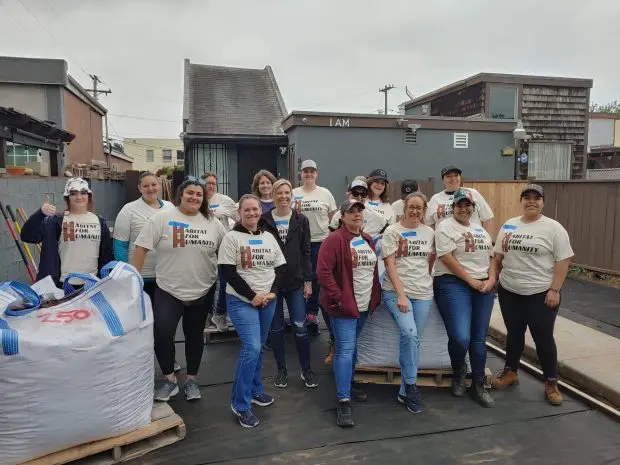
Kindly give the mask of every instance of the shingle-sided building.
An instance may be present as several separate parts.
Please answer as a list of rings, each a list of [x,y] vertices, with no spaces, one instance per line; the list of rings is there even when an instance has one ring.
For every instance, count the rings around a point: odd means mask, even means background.
[[[287,112],[272,69],[268,66],[263,69],[249,69],[193,64],[186,58],[184,68],[183,138],[185,151],[185,170],[187,174],[198,176],[208,171],[218,174],[218,190],[234,198],[249,192],[253,175],[260,169],[268,169],[276,176],[285,170],[287,138],[280,125]]]

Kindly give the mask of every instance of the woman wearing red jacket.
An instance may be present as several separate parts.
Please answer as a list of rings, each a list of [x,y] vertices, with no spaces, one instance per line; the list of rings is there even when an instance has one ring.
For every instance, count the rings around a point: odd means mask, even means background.
[[[353,380],[357,350],[357,338],[362,329],[368,315],[380,304],[380,287],[378,278],[377,259],[372,238],[361,231],[364,220],[364,204],[358,201],[346,201],[340,208],[342,225],[324,241],[319,252],[317,267],[317,277],[321,285],[320,304],[329,314],[335,341],[336,351],[333,365],[337,389],[338,406],[337,411],[337,424],[342,427],[354,426],[350,401],[364,402],[367,395],[362,391],[351,386]]]

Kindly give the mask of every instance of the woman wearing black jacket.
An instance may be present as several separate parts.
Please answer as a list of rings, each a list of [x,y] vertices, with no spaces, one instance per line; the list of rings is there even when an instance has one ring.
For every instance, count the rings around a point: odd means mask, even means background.
[[[293,324],[296,347],[302,372],[301,377],[306,387],[315,389],[318,385],[318,379],[311,369],[310,360],[310,345],[307,328],[305,324],[305,301],[312,293],[311,244],[309,222],[305,216],[291,209],[292,185],[288,180],[280,179],[274,183],[272,192],[275,208],[263,214],[260,223],[261,228],[275,237],[286,259],[286,268],[277,297],[277,304],[270,332],[270,341],[278,368],[278,374],[274,382],[276,387],[285,388],[288,383],[288,377],[285,356],[284,319],[283,303],[285,298]]]

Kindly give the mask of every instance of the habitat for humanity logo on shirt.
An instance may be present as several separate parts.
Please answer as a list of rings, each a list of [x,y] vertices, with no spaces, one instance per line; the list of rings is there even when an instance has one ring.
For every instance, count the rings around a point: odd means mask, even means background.
[[[429,253],[428,246],[429,241],[424,239],[417,238],[417,231],[405,231],[401,233],[398,243],[396,254],[396,258],[407,257],[428,257]]]
[[[304,200],[304,196],[294,196],[293,200],[294,202],[294,208],[298,213],[307,212],[321,212],[325,209],[321,204],[321,199],[308,199]]]
[[[252,239],[248,241],[249,246],[240,246],[239,249],[240,254],[241,268],[245,269],[259,267],[274,267],[275,259],[272,248],[267,247],[263,247],[263,239]]]
[[[376,261],[376,255],[368,245],[364,239],[354,239],[351,243],[351,249],[353,268],[361,268],[370,267],[374,268]]]
[[[516,225],[506,224],[501,228],[511,232],[506,232],[502,240],[502,251],[506,253],[511,250],[520,252],[536,254],[539,250],[539,248],[533,245],[525,245],[524,243],[536,244],[534,241],[537,236],[530,234],[518,234],[515,232],[518,228]]]
[[[100,224],[98,219],[96,223],[75,221],[65,221],[62,225],[62,233],[63,241],[68,242],[72,242],[80,240],[100,241]]]
[[[206,246],[214,248],[218,248],[213,241],[206,239],[209,230],[205,229],[191,228],[190,224],[171,220],[168,224],[172,229],[172,244],[173,248],[191,246]]]
[[[470,232],[463,232],[462,236],[465,240],[464,248],[464,252],[469,253],[480,251],[488,251],[492,250],[492,246],[487,243],[485,230],[481,228],[477,228]]]

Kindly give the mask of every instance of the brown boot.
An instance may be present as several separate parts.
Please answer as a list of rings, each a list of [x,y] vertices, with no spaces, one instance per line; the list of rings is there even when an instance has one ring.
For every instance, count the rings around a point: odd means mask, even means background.
[[[548,379],[545,383],[545,396],[548,402],[552,405],[557,406],[562,405],[563,401],[563,397],[559,390],[557,380],[555,379]]]
[[[491,385],[492,389],[497,390],[502,390],[514,385],[519,385],[519,380],[518,373],[510,368],[505,367],[499,374],[492,379]]]
[[[328,343],[328,353],[324,361],[325,365],[331,365],[333,362],[335,354],[335,346],[334,341],[330,339]]]

